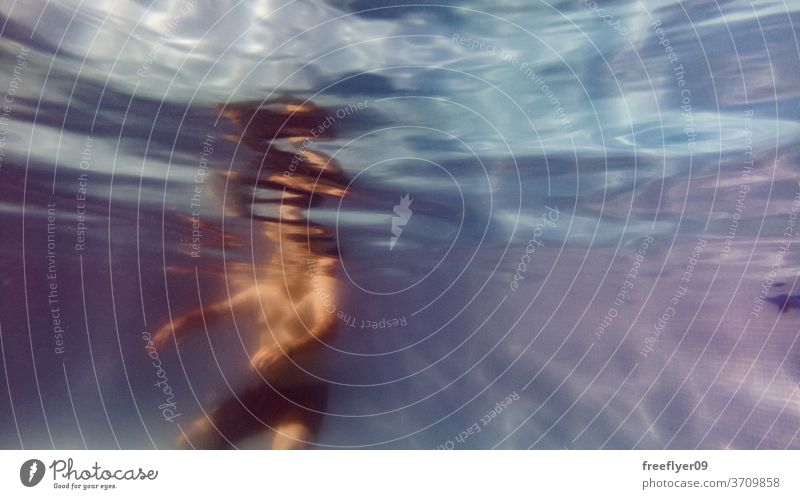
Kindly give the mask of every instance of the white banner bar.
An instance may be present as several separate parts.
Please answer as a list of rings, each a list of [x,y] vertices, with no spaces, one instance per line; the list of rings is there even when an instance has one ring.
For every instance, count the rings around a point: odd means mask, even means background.
[[[204,497],[243,494],[276,497],[406,498],[411,497],[495,497],[509,492],[526,497],[553,497],[548,494],[590,494],[594,497],[721,497],[800,498],[799,455],[796,451],[474,451],[451,452],[419,451],[316,451],[312,452],[244,451],[29,451],[0,452],[0,489],[3,497],[23,498],[92,496],[115,498],[167,497],[189,493]]]

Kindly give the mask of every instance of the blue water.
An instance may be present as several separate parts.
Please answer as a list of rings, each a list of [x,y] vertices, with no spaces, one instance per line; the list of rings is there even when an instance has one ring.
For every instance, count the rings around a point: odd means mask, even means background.
[[[257,203],[243,213],[235,195],[274,199],[281,189],[240,180],[251,150],[230,138],[240,131],[219,113],[220,106],[245,102],[310,102],[330,116],[331,138],[309,141],[309,150],[334,158],[352,195],[322,200],[301,210],[305,221],[328,232],[341,260],[338,329],[329,364],[318,373],[330,386],[314,447],[415,448],[800,448],[800,366],[797,241],[800,71],[797,6],[787,2],[562,1],[454,2],[345,1],[255,2],[66,1],[1,2],[0,219],[3,229],[0,287],[0,445],[4,448],[173,448],[182,431],[253,382],[249,359],[258,340],[251,324],[227,319],[181,344],[148,351],[144,337],[187,310],[223,300],[277,251],[263,238]],[[394,209],[407,194],[412,212],[390,251]],[[269,447],[267,439],[256,437],[236,442],[237,447]]]

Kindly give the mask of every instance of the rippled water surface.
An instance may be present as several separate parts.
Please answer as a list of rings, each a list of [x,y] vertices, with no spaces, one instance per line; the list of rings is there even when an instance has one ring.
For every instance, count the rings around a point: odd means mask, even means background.
[[[70,0],[55,2],[3,0],[0,78],[0,259],[1,446],[7,448],[169,448],[184,446],[270,447],[273,402],[315,413],[312,432],[300,438],[310,447],[425,448],[800,448],[800,369],[798,268],[800,49],[797,4],[778,1],[603,1],[408,2],[343,0],[282,2]],[[300,322],[333,327],[303,366],[316,381],[265,395],[259,390],[284,376],[253,367],[266,336],[281,335],[307,306],[316,311]],[[149,341],[173,319],[203,309],[184,338]],[[225,436],[214,444],[197,438],[196,427],[209,416]],[[260,290],[247,313],[231,305],[233,295],[250,288]],[[224,425],[246,427],[240,435],[225,434]]]

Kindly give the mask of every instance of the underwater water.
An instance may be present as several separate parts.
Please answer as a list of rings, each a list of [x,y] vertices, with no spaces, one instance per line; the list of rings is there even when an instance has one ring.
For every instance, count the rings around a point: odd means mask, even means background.
[[[191,337],[158,345],[147,341],[173,317],[226,300],[244,286],[263,283],[262,270],[288,288],[317,280],[316,270],[276,265],[291,257],[329,263],[338,286],[334,301],[316,287],[306,296],[335,318],[336,336],[324,345],[325,360],[309,364],[327,392],[315,401],[318,427],[306,443],[315,448],[713,449],[800,448],[800,367],[797,215],[800,210],[800,75],[799,6],[786,1],[505,1],[431,2],[316,0],[285,2],[66,0],[55,2],[2,0],[0,82],[0,264],[0,445],[4,448],[173,448],[192,425],[259,383],[251,362],[263,330],[235,313],[197,328]],[[235,121],[229,109],[274,109],[269,121]],[[313,155],[338,168],[335,177],[300,173]],[[268,295],[258,313],[267,323],[289,304]],[[270,441],[254,430],[235,447],[266,448]],[[288,217],[272,212],[288,192],[296,196]],[[293,121],[293,109],[312,105],[315,118]]]

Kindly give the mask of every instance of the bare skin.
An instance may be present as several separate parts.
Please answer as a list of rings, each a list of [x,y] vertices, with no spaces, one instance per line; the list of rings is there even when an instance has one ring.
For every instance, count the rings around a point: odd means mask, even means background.
[[[346,193],[343,173],[326,155],[299,148],[313,127],[323,120],[322,110],[308,104],[281,103],[264,106],[259,103],[246,103],[217,109],[243,132],[225,136],[259,153],[259,174],[249,176],[236,175],[235,180],[246,190],[254,185],[265,186],[282,193],[270,206],[276,213],[262,222],[263,234],[274,253],[254,284],[237,291],[228,299],[183,314],[164,325],[153,335],[154,344],[161,349],[173,340],[177,345],[191,334],[229,317],[257,327],[260,346],[251,356],[252,368],[266,386],[253,388],[212,409],[208,416],[194,421],[178,443],[181,447],[217,448],[234,445],[235,441],[252,434],[262,433],[271,438],[272,449],[294,449],[306,447],[314,438],[320,416],[287,399],[299,398],[317,407],[316,413],[324,409],[326,397],[322,382],[298,367],[326,354],[327,345],[336,333],[335,301],[338,295],[338,255],[322,248],[330,241],[330,231],[325,227],[311,223],[304,216],[304,211],[317,197],[342,198]],[[285,170],[287,157],[301,158],[297,169],[289,176]],[[249,404],[243,411],[241,400]]]

